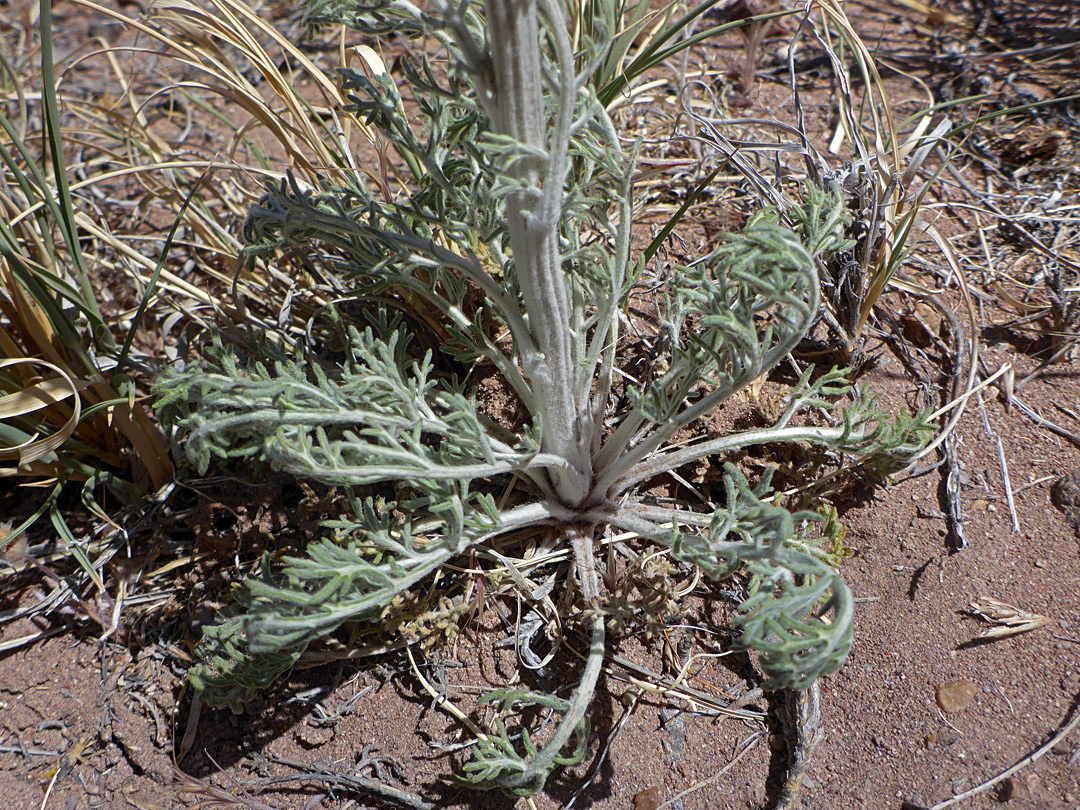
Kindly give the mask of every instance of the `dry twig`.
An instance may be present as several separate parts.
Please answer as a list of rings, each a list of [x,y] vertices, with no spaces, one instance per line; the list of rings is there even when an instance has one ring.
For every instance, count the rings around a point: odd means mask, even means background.
[[[1080,710],[1074,716],[1062,729],[1059,733],[1034,752],[989,780],[971,789],[932,806],[926,806],[904,801],[903,810],[943,810],[967,799],[985,792],[1039,759],[1063,740],[1080,724]]]

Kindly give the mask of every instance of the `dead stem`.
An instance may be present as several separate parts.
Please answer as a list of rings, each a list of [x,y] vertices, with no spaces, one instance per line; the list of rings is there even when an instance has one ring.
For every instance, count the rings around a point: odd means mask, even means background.
[[[258,780],[262,787],[294,781],[321,782],[356,791],[389,803],[414,810],[436,810],[437,805],[429,803],[415,795],[388,785],[380,780],[360,775],[358,771],[375,764],[375,759],[367,755],[366,751],[361,754],[361,762],[349,770],[324,760],[316,760],[312,764],[281,757],[268,757],[269,761],[295,769],[300,773],[276,777],[271,777]]]
[[[787,771],[781,795],[774,810],[788,810],[799,806],[800,796],[799,791],[815,750],[826,735],[821,723],[820,686],[816,681],[810,688],[802,691],[789,690],[782,711],[783,724],[788,740],[788,758]]]

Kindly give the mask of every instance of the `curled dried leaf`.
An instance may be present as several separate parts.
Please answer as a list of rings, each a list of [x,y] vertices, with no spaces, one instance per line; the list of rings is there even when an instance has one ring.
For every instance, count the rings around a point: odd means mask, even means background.
[[[1002,638],[1036,629],[1049,623],[1049,617],[1025,611],[1010,604],[987,598],[970,603],[972,613],[985,621],[995,625],[985,630],[979,635],[983,638]]]
[[[77,427],[81,413],[81,402],[78,395],[80,386],[65,369],[45,360],[30,358],[2,358],[0,362],[0,369],[15,365],[35,365],[44,367],[57,376],[52,378],[30,378],[25,386],[19,390],[0,396],[0,420],[27,415],[53,406],[69,398],[73,398],[73,406],[70,414],[60,429],[45,437],[40,437],[36,434],[16,443],[0,442],[0,461],[17,460],[19,469],[28,468],[30,464],[46,456],[58,448],[71,437]],[[14,470],[5,469],[1,474],[8,475],[17,474]]]

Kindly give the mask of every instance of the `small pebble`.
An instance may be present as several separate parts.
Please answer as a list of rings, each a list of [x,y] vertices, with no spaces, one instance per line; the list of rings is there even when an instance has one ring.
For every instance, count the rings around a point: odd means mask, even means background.
[[[1013,799],[1017,793],[1015,780],[1010,777],[1002,781],[997,787],[995,791],[995,799],[1000,803],[1004,803]]]
[[[657,810],[660,803],[660,791],[658,786],[652,786],[637,793],[633,798],[633,810]]]
[[[935,691],[937,703],[942,710],[948,713],[954,713],[962,711],[968,707],[973,700],[977,690],[976,685],[970,681],[963,680],[945,682],[938,685]]]

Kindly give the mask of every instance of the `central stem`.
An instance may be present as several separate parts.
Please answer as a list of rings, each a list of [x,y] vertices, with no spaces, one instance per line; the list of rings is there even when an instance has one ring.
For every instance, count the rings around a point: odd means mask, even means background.
[[[487,0],[487,19],[494,71],[495,130],[518,145],[507,154],[504,172],[517,187],[506,196],[506,217],[518,283],[537,350],[534,355],[522,357],[525,372],[532,381],[542,428],[542,450],[565,459],[568,466],[552,471],[553,485],[560,499],[571,508],[581,505],[589,494],[592,470],[585,420],[579,411],[574,386],[576,365],[568,284],[562,268],[558,242],[563,182],[566,174],[569,133],[566,126],[548,127],[545,115],[537,0]],[[567,122],[573,110],[575,77],[562,76],[558,118]]]

